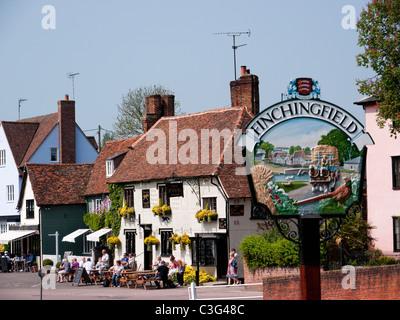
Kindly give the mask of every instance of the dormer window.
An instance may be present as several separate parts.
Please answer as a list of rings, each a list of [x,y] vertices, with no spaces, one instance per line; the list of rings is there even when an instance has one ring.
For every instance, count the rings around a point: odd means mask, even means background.
[[[114,160],[106,160],[106,176],[108,177],[112,176],[115,170],[114,167]]]

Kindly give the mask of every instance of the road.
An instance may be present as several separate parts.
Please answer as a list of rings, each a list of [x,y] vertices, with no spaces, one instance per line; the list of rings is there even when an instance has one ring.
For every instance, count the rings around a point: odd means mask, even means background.
[[[82,284],[78,286],[71,283],[57,283],[48,281],[44,283],[44,288],[49,285],[49,289],[42,289],[42,299],[47,300],[150,300],[189,300],[188,286],[178,287],[170,289],[158,289],[154,286],[148,286],[146,291],[141,287],[136,288],[119,287],[121,288],[108,287],[106,288],[101,285],[88,285]],[[14,272],[10,273],[0,273],[0,300],[39,300],[41,288],[40,279],[37,273],[29,273]],[[259,287],[254,287],[232,286],[226,287],[217,285],[215,289],[204,289],[202,288],[198,290],[198,298],[217,298],[234,297],[238,300],[246,296],[260,296],[262,293]],[[253,300],[262,300],[260,298]]]

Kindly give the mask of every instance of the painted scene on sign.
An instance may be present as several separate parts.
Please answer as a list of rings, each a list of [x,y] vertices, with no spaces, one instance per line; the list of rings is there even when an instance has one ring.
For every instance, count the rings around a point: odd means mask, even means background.
[[[308,118],[296,118],[284,122],[268,131],[262,138],[260,143],[256,144],[251,160],[254,164],[251,169],[251,173],[258,203],[266,204],[272,214],[279,215],[308,214],[332,214],[345,213],[347,208],[358,199],[362,162],[362,154],[343,131],[324,121]]]

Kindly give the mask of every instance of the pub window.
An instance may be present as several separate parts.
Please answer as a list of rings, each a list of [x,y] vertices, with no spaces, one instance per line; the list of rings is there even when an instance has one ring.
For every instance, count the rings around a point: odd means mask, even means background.
[[[394,252],[400,252],[400,217],[393,217],[393,232],[394,248]]]
[[[58,152],[58,148],[50,148],[50,158],[51,162],[58,162],[59,160]]]
[[[160,230],[161,242],[160,240],[161,250],[161,255],[163,256],[167,256],[172,255],[172,244],[169,240],[170,237],[172,237],[173,233],[172,229],[167,229],[169,230]]]
[[[158,186],[159,194],[159,199],[161,199],[163,205],[169,205],[169,200],[167,192],[167,188],[165,184],[164,185],[160,185]]]
[[[126,240],[125,251],[127,254],[132,253],[132,255],[136,255],[135,244],[136,230],[131,230],[129,231],[125,231],[125,238]]]
[[[216,247],[216,239],[205,239],[200,238],[199,241],[200,246],[199,265],[202,266],[214,266],[216,263],[215,257]],[[196,243],[196,239],[192,239],[192,265],[196,265],[197,263],[196,248],[197,244]]]
[[[395,156],[397,157],[392,157],[392,170],[393,184],[393,188],[396,189],[400,189],[400,156]]]
[[[128,188],[124,190],[125,205],[128,207],[134,207],[134,189],[132,188]]]
[[[207,203],[209,204],[209,209],[216,212],[217,206],[217,198],[215,197],[210,197],[208,198],[203,198],[203,209],[206,209]]]
[[[34,200],[26,200],[26,219],[33,219],[34,217]]]
[[[4,149],[2,150],[0,150],[0,166],[5,166],[6,164],[6,150]]]

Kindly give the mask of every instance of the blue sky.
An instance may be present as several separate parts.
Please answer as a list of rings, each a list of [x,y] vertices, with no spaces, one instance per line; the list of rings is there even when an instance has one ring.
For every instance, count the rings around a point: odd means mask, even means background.
[[[142,85],[161,84],[173,91],[184,112],[189,113],[230,106],[229,82],[234,80],[232,37],[213,33],[251,30],[251,36],[237,36],[237,44],[247,44],[237,50],[237,71],[240,75],[240,65],[245,65],[260,79],[260,101],[262,109],[279,101],[290,80],[299,77],[312,77],[321,84],[321,99],[334,103],[347,110],[364,123],[363,109],[352,103],[361,98],[355,83],[356,79],[363,79],[371,75],[370,71],[356,66],[355,56],[363,50],[357,46],[357,30],[342,28],[343,6],[353,5],[358,18],[367,1],[363,0],[296,0],[269,1],[265,0],[176,1],[172,0],[130,1],[76,0],[0,0],[0,120],[16,120],[18,116],[18,98],[25,98],[21,110],[21,118],[56,112],[57,102],[68,93],[72,99],[72,82],[67,76],[68,72],[80,73],[75,79],[76,119],[82,130],[94,129],[99,125],[110,131],[117,115],[117,108],[123,94]],[[53,5],[56,11],[56,29],[42,29],[42,8],[46,5]],[[95,135],[94,131],[86,133]]]

